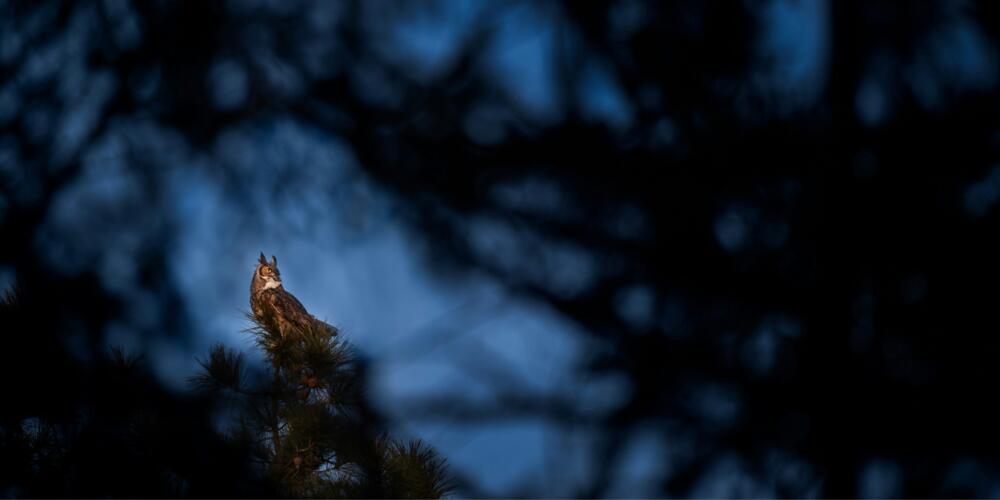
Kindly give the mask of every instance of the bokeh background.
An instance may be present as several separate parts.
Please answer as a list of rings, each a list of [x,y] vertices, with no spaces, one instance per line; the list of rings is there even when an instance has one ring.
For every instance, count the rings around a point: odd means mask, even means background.
[[[133,397],[101,382],[111,345],[146,356],[145,394],[152,409],[181,408],[163,423],[222,429],[225,419],[188,405],[189,378],[212,344],[221,342],[262,363],[247,333],[248,287],[258,251],[276,255],[286,286],[315,315],[339,327],[365,358],[369,395],[393,435],[426,440],[450,461],[460,496],[905,497],[1000,497],[1000,413],[995,408],[1000,354],[998,202],[1000,198],[999,4],[989,1],[922,2],[802,0],[712,2],[395,0],[339,1],[246,0],[204,1],[0,1],[0,285],[36,298],[31,329],[3,327],[1,436]],[[79,472],[83,492],[132,495],[113,458],[104,457]],[[33,492],[31,466],[0,472],[0,490],[13,497]],[[215,449],[197,442],[205,461]]]

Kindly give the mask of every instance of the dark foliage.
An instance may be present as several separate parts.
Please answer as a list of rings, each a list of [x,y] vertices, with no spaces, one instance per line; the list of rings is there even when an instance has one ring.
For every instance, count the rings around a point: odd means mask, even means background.
[[[253,469],[248,451],[221,438],[211,426],[211,407],[206,400],[180,397],[162,389],[147,372],[139,357],[116,348],[103,352],[70,340],[73,330],[60,323],[71,315],[52,315],[52,297],[38,288],[25,287],[15,294],[9,294],[0,306],[0,318],[6,347],[0,355],[2,391],[6,398],[0,413],[0,490],[6,496],[31,497],[272,497]],[[95,306],[86,298],[58,303],[60,307]]]
[[[157,328],[184,334],[183,304],[162,265],[174,242],[162,200],[164,144],[209,151],[224,132],[289,117],[347,143],[360,166],[398,199],[429,264],[443,273],[484,272],[516,293],[546,303],[574,322],[595,346],[581,374],[613,374],[627,380],[628,395],[620,405],[595,417],[570,396],[540,399],[516,392],[496,402],[416,401],[410,414],[485,421],[540,415],[563,425],[595,429],[599,451],[583,496],[605,495],[629,435],[651,427],[676,450],[657,490],[675,496],[694,495],[721,459],[733,459],[769,489],[728,492],[724,495],[856,497],[873,462],[890,462],[901,497],[995,496],[1000,453],[992,395],[1000,353],[994,289],[1000,275],[997,76],[998,4],[994,2],[821,1],[824,48],[810,77],[796,85],[763,46],[768,2],[638,1],[489,3],[442,70],[427,72],[380,48],[395,20],[422,12],[444,17],[440,4],[417,2],[227,2],[3,2],[0,33],[18,33],[18,45],[0,44],[0,95],[0,235],[0,259],[28,286],[26,309],[5,308],[3,326],[0,478],[12,496],[169,494],[163,470],[184,478],[188,493],[215,496],[247,491],[239,480],[199,483],[197,463],[230,446],[204,432],[200,406],[146,386],[143,377],[121,378],[101,346],[100,329],[129,310],[127,294],[104,288],[93,269],[71,273],[40,257],[39,248],[59,247],[39,231],[64,188],[83,175],[83,152],[112,132],[147,126],[168,138],[124,145],[141,200],[120,219],[80,223],[97,235],[113,223],[155,228],[141,243],[134,274],[142,290],[173,313]],[[502,90],[483,65],[502,13],[523,8],[556,33],[548,65],[555,88],[543,105],[526,105]],[[39,50],[57,51],[68,37],[84,54],[88,90],[104,96],[79,136],[60,137],[49,124],[83,98],[31,63]],[[145,455],[126,445],[118,422],[146,407],[190,430],[160,442],[169,452]],[[595,64],[611,75],[627,111],[619,124],[591,118],[579,87]],[[223,58],[243,68],[239,100],[219,99],[210,86]],[[99,462],[50,450],[62,439],[80,440],[79,450],[107,441],[115,451]],[[235,191],[247,189],[240,171],[214,164],[211,171]],[[99,417],[78,433],[59,429],[85,409]],[[338,11],[321,29],[312,23],[326,7]],[[240,378],[223,369],[224,386],[235,387]],[[222,478],[242,478],[237,459]],[[221,351],[209,359],[236,361]]]

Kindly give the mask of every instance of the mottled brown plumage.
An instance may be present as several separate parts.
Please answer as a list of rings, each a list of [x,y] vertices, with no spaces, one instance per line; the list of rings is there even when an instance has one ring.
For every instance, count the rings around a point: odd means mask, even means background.
[[[276,258],[272,255],[272,261],[268,264],[262,252],[252,278],[250,290],[250,302],[252,311],[257,321],[265,325],[273,321],[279,333],[283,337],[295,329],[301,330],[318,327],[326,329],[332,335],[337,335],[337,329],[313,317],[297,299],[283,288],[277,266]]]

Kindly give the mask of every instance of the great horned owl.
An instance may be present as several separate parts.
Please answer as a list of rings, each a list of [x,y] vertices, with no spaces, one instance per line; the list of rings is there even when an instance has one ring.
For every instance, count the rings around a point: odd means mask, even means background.
[[[319,327],[325,329],[332,335],[337,335],[337,329],[313,317],[295,297],[283,288],[275,256],[269,264],[262,252],[251,281],[250,294],[250,301],[252,312],[257,321],[263,323],[273,320],[282,338],[294,328],[303,329]]]

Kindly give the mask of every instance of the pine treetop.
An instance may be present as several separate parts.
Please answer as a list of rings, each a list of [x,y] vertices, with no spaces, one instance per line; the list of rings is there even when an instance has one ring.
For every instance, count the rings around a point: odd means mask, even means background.
[[[242,355],[219,344],[212,348],[207,359],[200,361],[204,371],[192,379],[192,384],[203,391],[233,395],[239,404],[239,424],[231,439],[251,443],[263,473],[276,490],[289,497],[332,498],[382,497],[393,498],[439,498],[451,491],[452,485],[445,461],[431,448],[419,441],[402,442],[391,438],[379,427],[367,405],[356,355],[348,343],[319,324],[280,331],[276,319],[266,312],[261,317],[247,314],[253,325],[248,330],[268,361],[268,379],[256,384],[249,384]]]

